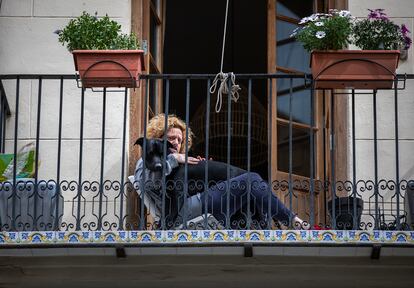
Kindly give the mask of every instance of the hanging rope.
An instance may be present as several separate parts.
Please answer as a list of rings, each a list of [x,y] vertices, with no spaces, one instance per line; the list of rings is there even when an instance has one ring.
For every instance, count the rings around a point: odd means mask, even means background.
[[[226,5],[225,19],[223,39],[222,50],[220,71],[215,77],[212,85],[210,88],[210,93],[214,94],[218,86],[216,106],[215,107],[216,113],[220,112],[222,105],[222,95],[231,93],[231,98],[235,103],[239,99],[239,95],[238,91],[242,89],[239,86],[235,84],[236,77],[233,72],[225,73],[223,71],[224,51],[225,47],[227,24],[228,12],[229,0],[227,0]],[[228,90],[230,86],[230,91]]]
[[[216,90],[219,82],[220,82],[217,94],[217,99],[215,109],[217,113],[220,112],[222,105],[222,94],[227,94],[231,93],[231,99],[236,103],[239,98],[239,92],[237,91],[241,90],[240,86],[235,84],[235,80],[236,76],[233,72],[225,73],[221,72],[216,75],[212,85],[210,89],[210,93],[215,93]],[[228,84],[228,80],[230,80],[230,85]],[[228,87],[231,87],[231,90],[229,91]]]

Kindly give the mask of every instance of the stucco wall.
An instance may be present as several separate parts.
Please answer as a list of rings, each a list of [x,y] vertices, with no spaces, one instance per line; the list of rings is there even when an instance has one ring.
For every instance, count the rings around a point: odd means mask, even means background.
[[[394,91],[379,91],[377,96],[378,138],[378,179],[395,180],[396,174],[395,124],[394,101]],[[374,180],[374,154],[373,95],[356,95],[356,157],[357,179]],[[414,131],[413,127],[414,119],[413,109],[414,105],[414,81],[408,79],[405,91],[398,91],[399,155],[400,180],[407,180],[414,179]],[[349,0],[349,9],[354,17],[366,17],[369,9],[383,8],[389,17],[397,24],[405,23],[410,31],[414,31],[414,0],[378,0],[374,1],[360,0]],[[408,59],[400,61],[397,73],[414,73],[414,50],[412,47],[408,52]],[[395,214],[395,190],[387,189],[380,189],[380,200],[387,204],[384,208],[392,209]],[[369,200],[373,201],[373,191],[361,192],[366,204]],[[352,152],[349,157],[350,178],[352,175]],[[348,143],[351,152],[351,139]],[[348,120],[351,120],[351,109]],[[392,202],[394,203],[392,207],[388,204]],[[350,122],[348,127],[353,127]]]
[[[101,16],[106,14],[121,23],[123,32],[130,32],[131,0],[91,0],[87,1],[77,0],[2,0],[0,12],[0,74],[75,74],[72,55],[58,41],[58,36],[52,32],[58,29],[62,29],[71,18],[79,16],[84,11]],[[57,168],[59,105],[59,80],[44,80],[42,83],[40,129],[40,163],[39,179],[56,180]],[[64,81],[62,139],[61,180],[78,180],[79,151],[81,90],[76,85],[76,81]],[[103,94],[87,91],[85,97],[85,108],[82,180],[99,181],[101,163],[100,159],[101,149]],[[106,112],[104,180],[120,180],[121,172],[126,167],[121,167],[124,93],[107,93]],[[18,135],[19,147],[36,139],[36,132],[38,101],[38,80],[20,80],[20,91]],[[4,84],[12,115],[7,121],[6,152],[13,152],[16,99],[16,80],[5,80]],[[87,202],[97,194],[90,192],[84,196]],[[115,193],[106,192],[109,205]],[[76,196],[64,193],[65,200],[69,200]]]

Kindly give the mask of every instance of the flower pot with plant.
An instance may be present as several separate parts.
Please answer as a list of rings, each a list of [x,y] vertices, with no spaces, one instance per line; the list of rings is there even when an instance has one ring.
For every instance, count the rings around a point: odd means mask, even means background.
[[[139,44],[136,36],[132,33],[128,35],[121,33],[121,25],[107,16],[100,18],[83,12],[81,16],[71,20],[63,30],[57,30],[55,33],[59,35],[59,41],[73,54],[76,72],[78,71],[83,88],[104,87],[126,87],[130,88],[138,86],[139,76],[144,69],[143,50],[139,50]]]
[[[376,89],[391,88],[394,81],[400,53],[396,48],[405,43],[405,49],[409,48],[411,41],[408,36],[408,31],[405,26],[398,26],[388,19],[381,9],[371,10],[367,19],[355,20],[348,11],[331,10],[329,14],[315,14],[300,21],[304,26],[296,30],[293,35],[301,42],[308,51],[312,51],[311,60],[311,68],[315,83],[315,88],[333,88]],[[361,50],[343,50],[350,43],[355,43]],[[378,13],[378,17],[374,17],[373,13]],[[374,41],[382,44],[375,45]]]

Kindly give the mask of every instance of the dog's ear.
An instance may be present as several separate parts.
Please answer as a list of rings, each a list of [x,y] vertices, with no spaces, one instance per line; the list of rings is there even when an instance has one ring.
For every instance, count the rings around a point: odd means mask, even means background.
[[[138,138],[134,144],[135,145],[140,145],[142,148],[143,146],[144,137],[139,137],[141,138]]]

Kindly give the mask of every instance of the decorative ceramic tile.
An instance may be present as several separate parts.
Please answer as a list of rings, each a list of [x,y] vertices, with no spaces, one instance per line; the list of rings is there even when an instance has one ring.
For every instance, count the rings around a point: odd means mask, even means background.
[[[356,231],[350,230],[352,231],[346,231],[347,235],[347,241],[353,243],[362,243],[360,244],[369,243],[382,243],[384,240],[384,234],[382,234],[386,231]]]
[[[38,231],[31,232],[27,231],[29,232],[19,232],[19,237],[21,245],[22,244],[48,244],[55,243],[55,233],[54,231],[36,232]]]
[[[346,239],[350,242],[354,242],[358,241],[359,238],[358,237],[360,236],[355,233],[358,231],[354,230],[349,230],[351,231],[347,231],[348,236],[347,238],[349,239]]]
[[[233,242],[234,240],[234,238],[229,237],[234,235],[235,234],[230,232],[232,231],[228,230],[217,230],[212,232],[212,242]]]
[[[3,231],[5,232],[0,232],[0,245],[15,244],[20,243],[19,234],[18,232],[9,232]]]
[[[346,231],[338,230],[311,230],[313,231],[309,231],[310,239],[311,242],[326,243],[345,243],[347,240],[347,236]]]
[[[313,230],[309,231],[297,230],[174,230],[172,231],[79,231],[67,232],[60,231],[30,232],[0,232],[0,246],[5,245],[40,245],[49,244],[86,245],[89,243],[100,244],[123,243],[139,244],[170,243],[188,244],[229,243],[241,243],[245,242],[258,243],[296,243],[331,244],[338,245],[350,243],[357,244],[367,244],[376,243],[414,245],[414,231],[363,231],[359,230],[355,231],[329,230]]]
[[[309,240],[313,242],[319,242],[321,241],[323,237],[322,236],[322,231],[316,230],[311,230],[313,231],[309,231],[309,238],[310,238]]]
[[[202,237],[203,241],[208,242],[206,241],[210,241],[210,237],[212,230],[204,230],[206,231],[201,231],[202,235]]]
[[[162,232],[160,231],[129,231],[129,242],[132,243],[148,244],[157,243],[161,243],[163,240]]]
[[[129,236],[129,241],[132,242],[137,242],[138,240],[138,231],[130,231],[128,232]]]
[[[283,230],[275,230],[274,233],[274,241],[282,241],[284,240],[283,236],[284,238]]]
[[[226,235],[228,240],[233,242],[238,240],[238,235],[236,230],[226,230],[226,234],[228,235]]]
[[[246,237],[246,241],[253,242],[262,242],[264,239],[262,231],[247,231]]]
[[[129,241],[128,234],[126,231],[94,231],[96,232],[92,232],[93,242],[96,243],[125,243]]]
[[[357,238],[359,243],[369,243],[370,241],[370,236],[371,236],[370,232],[364,231],[357,231],[356,234],[358,235]]]
[[[203,241],[202,236],[201,230],[193,230],[189,231],[191,235],[191,238],[190,238],[192,242],[201,242]]]
[[[239,240],[240,242],[243,238],[244,240],[242,241],[253,242],[271,242],[275,241],[274,230],[247,230],[245,231],[240,231],[239,234],[241,235]]]
[[[298,231],[288,230],[284,230],[286,231],[283,231],[285,235],[283,238],[284,238],[284,241],[289,242],[299,242],[300,238],[300,232]]]
[[[175,231],[171,233],[168,233],[167,240],[169,242],[186,243],[191,242],[192,238],[191,233],[191,231],[190,231],[178,230],[180,231]]]
[[[203,242],[203,235],[202,230],[180,230],[176,231],[166,231],[166,236],[165,240],[168,242],[186,243],[199,242]]]
[[[384,243],[401,244],[414,244],[413,236],[414,234],[413,232],[403,231],[386,231],[384,232],[385,236]]]
[[[375,230],[373,231],[372,231],[370,236],[370,240],[375,243],[381,242],[383,239],[383,231]]]
[[[92,233],[94,232],[86,231],[77,231],[69,232],[65,231],[67,232],[56,232],[57,235],[56,240],[57,243],[68,244],[84,244],[93,242],[93,238]]]
[[[241,230],[237,233],[239,234],[238,239],[240,242],[244,242],[247,241],[247,231],[243,230]]]
[[[270,242],[274,240],[274,230],[265,230],[261,231],[263,232],[263,241]]]

